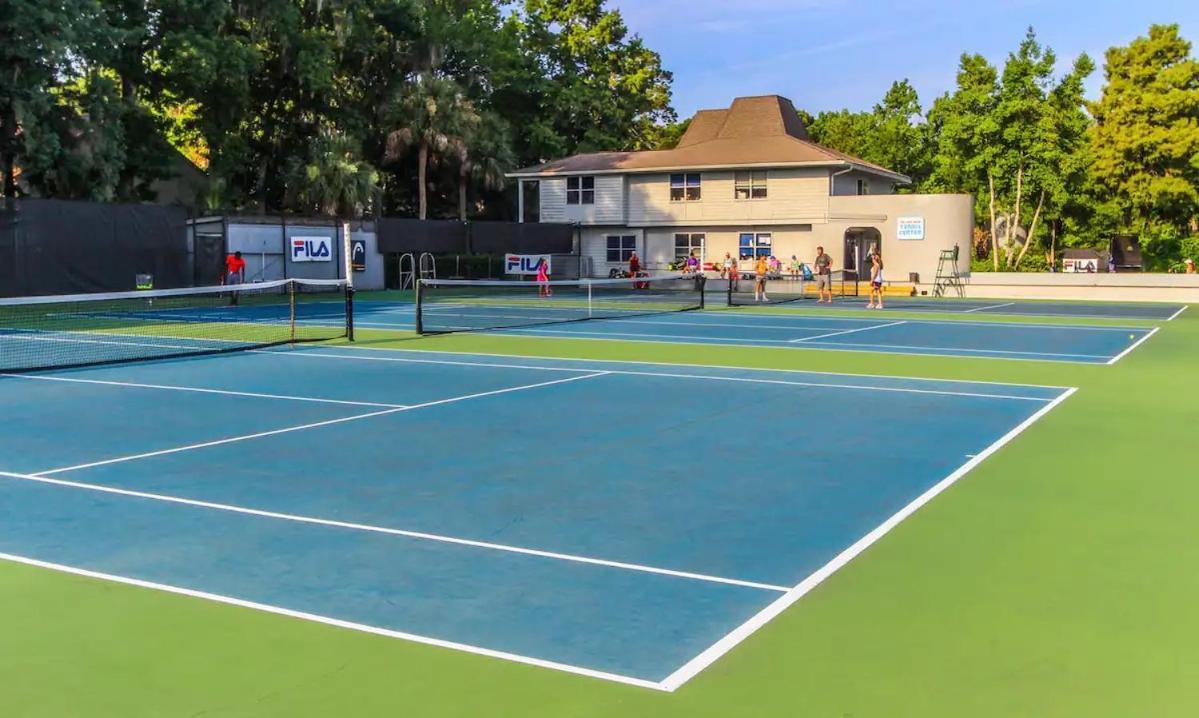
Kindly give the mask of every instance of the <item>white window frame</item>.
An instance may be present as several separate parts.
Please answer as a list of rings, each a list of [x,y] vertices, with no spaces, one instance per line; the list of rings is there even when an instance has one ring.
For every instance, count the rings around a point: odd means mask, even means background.
[[[768,198],[768,190],[767,186],[768,176],[767,171],[735,171],[734,176],[734,198],[738,201],[744,201],[763,200]]]
[[[637,251],[637,235],[605,235],[605,260],[607,264],[627,264],[631,255]],[[617,252],[618,259],[612,259],[611,252]],[[616,248],[611,247],[613,240],[616,240]]]
[[[566,178],[566,201],[567,205],[594,205],[595,201],[595,176],[571,176]]]
[[[700,201],[702,197],[702,173],[673,173],[669,176],[670,188],[670,202],[687,202]]]
[[[676,264],[679,260],[684,260],[689,256],[691,252],[698,250],[698,257],[701,267],[705,261],[706,257],[706,233],[695,233],[679,232],[673,234],[674,240],[674,255]],[[680,247],[679,240],[685,237],[687,243],[684,247]]]
[[[773,255],[773,238],[771,232],[742,232],[738,234],[738,246],[737,248],[739,260],[755,260],[761,256],[769,257]],[[747,237],[751,240],[750,248],[752,253],[747,256],[744,252],[745,245],[741,241]]]

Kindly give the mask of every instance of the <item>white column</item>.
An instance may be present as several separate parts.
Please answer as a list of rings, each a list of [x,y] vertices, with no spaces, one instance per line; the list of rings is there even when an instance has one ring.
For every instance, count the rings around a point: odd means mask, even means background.
[[[524,223],[524,179],[518,179],[518,223]]]

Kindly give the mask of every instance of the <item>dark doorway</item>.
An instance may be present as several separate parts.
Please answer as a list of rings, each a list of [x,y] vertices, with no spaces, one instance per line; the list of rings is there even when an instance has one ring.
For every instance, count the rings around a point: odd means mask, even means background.
[[[853,283],[868,280],[870,275],[870,254],[876,250],[881,252],[881,234],[878,229],[865,227],[847,229],[844,238],[844,253],[843,258],[844,275],[846,283]]]

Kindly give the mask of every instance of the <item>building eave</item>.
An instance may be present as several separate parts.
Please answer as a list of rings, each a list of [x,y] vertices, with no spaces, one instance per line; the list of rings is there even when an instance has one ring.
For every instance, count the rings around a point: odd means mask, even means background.
[[[911,178],[905,175],[884,170],[853,162],[837,161],[777,162],[668,166],[583,170],[554,170],[533,172],[521,171],[506,173],[505,177],[512,179],[540,179],[575,176],[648,174],[675,172],[714,170],[763,169],[815,168],[848,168],[885,178],[900,184],[911,184]]]

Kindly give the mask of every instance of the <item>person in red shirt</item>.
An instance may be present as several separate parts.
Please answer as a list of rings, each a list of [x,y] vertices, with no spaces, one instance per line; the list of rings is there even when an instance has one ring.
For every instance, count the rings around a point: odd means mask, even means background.
[[[245,276],[246,263],[240,251],[236,251],[231,255],[226,256],[225,267],[226,271],[223,280],[223,284],[227,285],[235,285],[244,284]],[[238,303],[238,292],[233,292],[231,299],[231,303],[235,305]]]
[[[637,254],[634,250],[630,256],[628,263],[628,270],[630,277],[636,277],[640,273],[641,267],[641,263]]]

